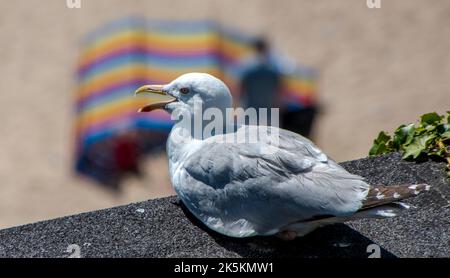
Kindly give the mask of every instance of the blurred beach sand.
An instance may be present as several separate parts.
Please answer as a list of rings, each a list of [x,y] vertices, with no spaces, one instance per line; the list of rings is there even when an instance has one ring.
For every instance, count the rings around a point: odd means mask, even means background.
[[[0,152],[0,228],[6,227],[173,194],[168,182],[166,159],[163,155],[148,158],[144,167],[145,177],[141,180],[131,177],[126,180],[121,196],[114,194],[73,173],[72,162],[74,73],[81,39],[85,34],[112,20],[131,15],[140,15],[158,19],[175,20],[214,18],[223,23],[249,32],[267,35],[277,48],[291,56],[295,61],[315,67],[320,70],[320,101],[324,108],[317,123],[314,138],[318,145],[334,159],[342,161],[366,156],[373,140],[380,130],[391,131],[402,123],[415,122],[420,114],[433,111],[442,113],[450,109],[450,2],[445,0],[381,0],[381,9],[368,9],[365,0],[267,1],[233,1],[199,0],[192,1],[112,0],[81,0],[81,9],[67,9],[66,1],[36,0],[4,1],[0,1],[0,110]]]

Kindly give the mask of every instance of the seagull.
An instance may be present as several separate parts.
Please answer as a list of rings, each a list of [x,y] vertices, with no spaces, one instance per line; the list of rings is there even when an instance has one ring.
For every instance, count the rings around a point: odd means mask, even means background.
[[[366,183],[362,177],[348,172],[325,154],[310,140],[298,134],[272,126],[242,125],[226,122],[227,126],[235,124],[235,128],[229,131],[197,135],[180,120],[176,120],[168,138],[166,146],[168,157],[170,179],[176,193],[190,212],[210,229],[224,235],[238,238],[256,236],[277,236],[284,240],[291,240],[305,235],[322,226],[363,218],[386,218],[393,217],[409,206],[399,201],[416,195],[430,188],[428,184],[411,184],[387,186],[373,186]],[[163,109],[174,116],[177,111],[182,111],[193,118],[198,111],[194,105],[200,103],[203,111],[209,108],[213,108],[226,114],[227,109],[232,108],[232,97],[229,89],[220,79],[205,73],[186,73],[166,85],[145,85],[135,90],[135,95],[144,93],[165,95],[167,100],[153,102],[139,109],[139,112],[148,112],[158,109]],[[271,133],[278,134],[278,144],[274,144],[271,140],[262,138],[256,142],[229,142],[229,136],[246,136],[261,128],[265,128]]]

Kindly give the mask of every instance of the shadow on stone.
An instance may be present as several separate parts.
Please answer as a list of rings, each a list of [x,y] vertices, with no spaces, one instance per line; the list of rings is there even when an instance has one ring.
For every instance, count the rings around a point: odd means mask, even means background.
[[[304,237],[298,238],[292,241],[284,241],[276,237],[265,237],[235,238],[224,236],[210,229],[194,216],[181,201],[173,203],[182,209],[186,217],[195,225],[207,233],[219,245],[228,250],[236,253],[243,257],[256,258],[342,258],[365,258],[376,255],[371,247],[375,248],[375,250],[379,247],[379,254],[381,258],[396,258],[396,256],[380,246],[375,242],[344,224],[340,224],[330,225],[316,230]]]

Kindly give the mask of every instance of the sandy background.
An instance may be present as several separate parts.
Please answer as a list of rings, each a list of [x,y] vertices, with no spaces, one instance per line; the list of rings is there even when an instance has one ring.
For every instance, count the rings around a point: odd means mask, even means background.
[[[276,46],[296,60],[317,67],[321,73],[320,85],[321,101],[325,107],[317,125],[315,136],[317,144],[338,161],[365,157],[378,130],[392,130],[401,123],[414,122],[421,113],[435,111],[442,113],[450,108],[450,0],[381,0],[381,9],[367,9],[366,0],[265,1],[249,0],[228,1],[144,0],[81,0],[81,9],[68,9],[64,0],[0,0],[0,228],[167,195],[173,193],[167,185],[168,177],[154,172],[166,173],[165,157],[149,158],[145,166],[147,174],[143,180],[128,179],[121,195],[115,195],[84,179],[75,177],[71,171],[72,99],[75,85],[73,75],[81,37],[89,31],[111,20],[134,14],[156,18],[177,19],[217,18],[220,22],[252,32],[266,33]]]

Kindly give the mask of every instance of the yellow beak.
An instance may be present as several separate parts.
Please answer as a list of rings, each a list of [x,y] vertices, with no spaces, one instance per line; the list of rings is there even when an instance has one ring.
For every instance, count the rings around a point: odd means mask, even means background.
[[[145,93],[152,93],[164,95],[168,95],[164,92],[163,91],[163,87],[166,85],[146,85],[139,87],[134,93],[135,95]]]
[[[134,94],[136,95],[144,93],[157,94],[162,95],[169,96],[166,92],[162,91],[165,85],[144,85],[136,90]],[[164,108],[166,104],[176,101],[176,99],[172,97],[171,98],[171,99],[164,101],[158,101],[147,105],[139,109],[138,112],[150,112],[156,109],[160,109]]]

